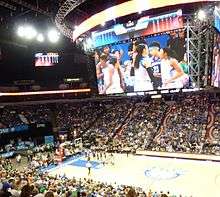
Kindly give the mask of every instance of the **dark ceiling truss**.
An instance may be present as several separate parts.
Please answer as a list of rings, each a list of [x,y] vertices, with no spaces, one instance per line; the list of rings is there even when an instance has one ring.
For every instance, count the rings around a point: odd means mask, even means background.
[[[85,2],[87,0],[66,0],[59,9],[55,18],[55,22],[58,29],[67,37],[71,39],[72,39],[73,31],[72,29],[68,27],[65,23],[65,18],[68,14],[74,10],[81,4]]]
[[[53,16],[53,14],[40,8],[39,7],[26,2],[27,1],[19,0],[9,0],[19,5],[29,9],[36,12],[46,16],[51,17]]]
[[[31,11],[48,17],[52,18],[54,16],[53,13],[46,10],[40,8],[38,2],[38,0],[36,0],[36,5],[28,3],[28,1],[20,0],[11,0],[6,2],[1,0],[0,1],[0,6],[10,10],[12,13],[14,12],[19,15],[23,13],[24,14],[28,12],[26,11]],[[20,8],[22,9],[18,9],[18,6],[22,7]],[[25,8],[27,9],[24,9]]]
[[[78,8],[74,10],[81,16],[84,17],[88,17],[88,13]]]
[[[0,1],[0,6],[1,6],[10,10],[15,11],[16,11],[17,8],[14,6],[6,2],[2,1]]]
[[[16,17],[24,16],[24,15],[28,14],[32,14],[34,13],[42,15],[52,19],[56,24],[59,30],[65,35],[70,38],[72,38],[73,26],[69,25],[69,23],[65,20],[67,15],[74,10],[74,13],[80,18],[87,18],[89,14],[85,11],[79,8],[79,4],[80,5],[86,1],[87,0],[49,0],[46,2],[42,0],[28,1],[30,0],[0,0],[0,7],[2,7],[1,12],[3,20],[8,22]],[[74,17],[71,24],[77,24],[77,22],[73,20],[76,18]],[[48,11],[48,7],[53,9],[54,8],[56,10],[52,11]],[[44,4],[45,5],[46,5],[44,9],[42,9]],[[55,6],[59,6],[59,9],[57,13],[57,11],[58,7]]]

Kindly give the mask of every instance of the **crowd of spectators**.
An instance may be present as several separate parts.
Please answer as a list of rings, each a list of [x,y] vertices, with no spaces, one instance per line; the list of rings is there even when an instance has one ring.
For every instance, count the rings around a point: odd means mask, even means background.
[[[56,111],[57,109],[56,120],[57,125],[60,129],[75,130],[79,130],[83,131],[89,127],[91,123],[95,121],[100,114],[105,110],[105,105],[101,104],[103,103],[89,102],[86,103],[84,102],[80,103],[61,103],[57,104]]]
[[[13,127],[19,125],[23,124],[22,123],[22,122],[15,110],[9,109],[11,108],[3,107],[5,108],[1,108],[0,117],[0,128],[4,128]]]
[[[199,153],[205,153],[216,154],[220,153],[219,143],[220,117],[220,107],[218,102],[214,103],[216,111],[213,134],[215,141],[215,145],[210,146],[211,142],[207,140],[206,129],[208,118],[208,108],[210,102],[207,95],[191,95],[171,102],[159,101],[152,101],[128,100],[130,99],[111,101],[105,102],[101,101],[82,103],[58,103],[53,105],[53,109],[47,105],[11,106],[5,106],[0,109],[0,128],[5,128],[12,127],[24,124],[39,123],[50,121],[55,117],[57,127],[61,129],[65,129],[69,131],[80,131],[81,136],[84,144],[106,150],[113,149],[116,151],[120,151],[124,149],[135,150],[146,150],[176,152]],[[56,164],[55,155],[55,148],[47,145],[41,146],[36,146],[28,151],[28,165],[21,170],[14,168],[11,160],[7,159],[0,159],[0,196],[28,197],[32,196],[45,197],[51,197],[55,196],[64,197],[84,196],[93,197],[105,196],[124,197],[171,197],[172,195],[162,192],[155,193],[138,188],[122,185],[102,183],[89,179],[68,179],[65,175],[52,177],[38,169],[52,164]],[[71,155],[75,153],[73,149],[68,149],[67,153]],[[14,143],[13,139],[9,148],[13,148]]]
[[[21,105],[17,105],[19,106],[1,106],[0,109],[0,128],[10,128],[26,124],[39,123],[43,123],[50,122],[51,120],[51,112],[50,108],[46,105],[25,105],[27,106]]]
[[[65,176],[61,177],[51,177],[47,174],[39,174],[34,170],[26,169],[26,171],[20,172],[14,170],[9,172],[8,168],[7,171],[3,171],[0,173],[6,177],[6,178],[2,180],[2,192],[9,193],[8,197],[12,192],[13,196],[22,197],[28,197],[32,196],[41,197],[46,197],[50,196],[51,197],[55,196],[66,197],[89,196],[107,196],[105,195],[114,196],[126,196],[122,194],[129,193],[130,188],[125,186],[121,186],[119,187],[93,181],[94,180],[84,179],[77,180],[75,179],[67,179]],[[9,181],[6,179],[10,177]],[[79,192],[82,195],[78,195]],[[136,196],[141,196],[140,194]]]
[[[16,140],[12,139],[10,141],[8,144],[0,145],[0,153],[5,152],[7,152],[19,150],[26,150],[34,147],[34,144],[31,139],[24,141],[20,138]]]
[[[97,146],[106,149],[112,149],[119,150],[125,148],[137,150],[146,150],[176,152],[201,153],[212,153],[217,154],[220,146],[206,146],[211,143],[209,142],[206,135],[207,131],[206,128],[208,120],[208,107],[212,102],[208,99],[208,95],[195,94],[193,95],[186,95],[178,98],[171,102],[145,100],[144,102],[137,99],[117,99],[105,101],[99,100],[78,102],[56,103],[52,105],[45,104],[31,105],[5,106],[0,108],[0,128],[4,128],[13,127],[24,124],[51,122],[52,120],[56,123],[54,125],[60,130],[66,130],[71,139],[81,137],[83,138],[83,143],[89,146]],[[219,134],[219,113],[216,113],[213,134],[216,144],[220,145]],[[219,107],[219,103],[215,102],[215,107],[218,112]]]
[[[220,155],[220,118],[220,100],[218,99],[216,100],[210,104],[209,113],[210,117],[209,115],[208,126],[207,130],[209,138],[204,146],[203,151],[206,154],[211,154]]]
[[[154,101],[154,102],[151,101],[147,103],[141,102],[143,103],[136,103],[133,113],[131,115],[117,137],[113,140],[113,146],[115,146],[114,149],[129,149],[133,149],[137,150],[140,149],[144,150],[148,148],[151,142],[157,134],[161,124],[162,119],[166,110],[167,106],[165,103],[158,102]]]
[[[101,146],[103,147],[109,140],[113,138],[118,129],[122,126],[127,117],[131,112],[132,111],[133,103],[128,101],[121,102],[117,103],[111,103],[113,104],[107,106],[107,109],[105,113],[97,119],[94,123],[84,134],[84,140],[87,140],[89,143],[94,142],[92,145]]]
[[[214,118],[213,133],[213,135],[212,135],[214,139],[214,143],[220,144],[220,131],[219,133],[220,129],[220,100],[218,100],[218,101],[214,103],[215,117],[214,115],[215,120]]]
[[[171,109],[167,116],[166,120],[163,125],[163,131],[158,140],[157,138],[152,145],[152,150],[160,151],[177,152],[201,153],[203,145],[205,142],[206,127],[208,112],[208,100],[206,96],[194,95],[196,96],[188,96],[185,98],[173,103],[170,107]]]
[[[74,178],[69,179],[65,174],[57,176],[50,176],[47,172],[43,172],[39,170],[40,165],[33,165],[37,157],[38,163],[43,164],[45,160],[49,161],[50,156],[45,156],[49,153],[40,151],[39,153],[43,156],[38,156],[33,157],[29,165],[25,166],[20,170],[14,167],[12,160],[8,159],[0,159],[0,197],[10,197],[8,196],[16,197],[84,197],[102,197],[106,196],[119,197],[178,197],[175,195],[171,195],[170,192],[152,192],[149,188],[147,191],[143,188],[113,183],[105,183],[93,180],[89,178]]]

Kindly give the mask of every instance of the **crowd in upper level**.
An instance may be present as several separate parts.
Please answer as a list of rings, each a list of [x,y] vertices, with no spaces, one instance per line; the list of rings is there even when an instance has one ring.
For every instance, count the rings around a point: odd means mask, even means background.
[[[26,124],[52,122],[54,127],[58,130],[66,130],[70,140],[71,139],[82,137],[85,145],[98,147],[104,149],[112,149],[120,151],[124,149],[141,150],[196,153],[209,153],[220,154],[219,122],[219,117],[220,109],[218,101],[211,101],[208,95],[196,94],[192,95],[186,95],[172,101],[158,100],[149,100],[137,98],[130,98],[117,100],[80,102],[56,103],[52,105],[45,104],[37,105],[29,105],[5,106],[0,108],[0,129],[3,128],[13,127]],[[209,115],[211,111],[214,118],[210,124]],[[206,126],[211,124],[211,130]],[[214,112],[210,109],[214,108]]]

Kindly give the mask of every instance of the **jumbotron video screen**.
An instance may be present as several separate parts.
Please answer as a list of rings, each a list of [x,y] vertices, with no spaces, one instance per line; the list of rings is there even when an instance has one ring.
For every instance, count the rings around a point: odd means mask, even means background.
[[[107,30],[99,32],[94,32],[92,36],[95,50],[95,58],[97,81],[99,94],[109,94],[156,90],[161,89],[165,89],[186,88],[190,86],[189,68],[186,60],[185,37],[185,32],[181,29],[183,28],[182,13],[180,9],[178,11],[161,16],[155,17],[144,17],[134,22],[130,21],[126,24],[118,24]]]

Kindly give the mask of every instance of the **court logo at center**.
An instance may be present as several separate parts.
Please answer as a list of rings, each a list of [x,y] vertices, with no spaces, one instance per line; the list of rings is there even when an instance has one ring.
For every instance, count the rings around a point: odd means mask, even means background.
[[[162,168],[158,167],[152,167],[154,168],[147,169],[145,172],[145,176],[147,176],[149,178],[156,180],[167,180],[174,179],[185,174],[185,172],[183,170],[177,169]]]

